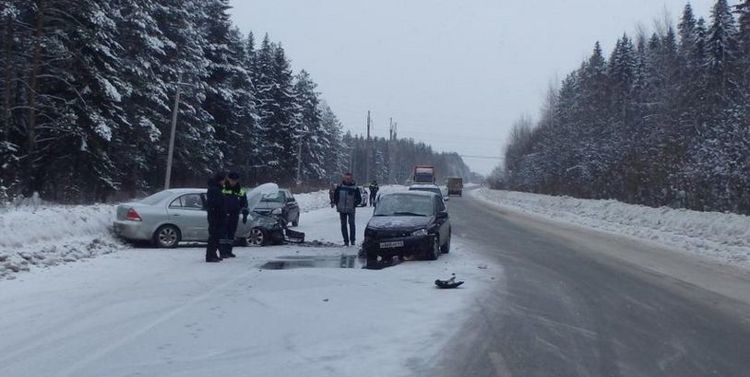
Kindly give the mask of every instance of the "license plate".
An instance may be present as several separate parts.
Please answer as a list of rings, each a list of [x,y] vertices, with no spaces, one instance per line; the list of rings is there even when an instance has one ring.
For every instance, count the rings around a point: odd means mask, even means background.
[[[404,246],[404,242],[402,241],[394,241],[390,242],[381,242],[380,244],[380,248],[382,249],[395,248],[403,247]]]

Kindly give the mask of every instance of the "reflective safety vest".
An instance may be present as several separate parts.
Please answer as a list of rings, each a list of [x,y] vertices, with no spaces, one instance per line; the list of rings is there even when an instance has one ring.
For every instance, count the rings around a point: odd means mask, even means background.
[[[225,187],[222,192],[224,199],[224,206],[225,210],[229,213],[238,213],[242,210],[246,210],[247,204],[246,191],[243,187],[238,190]]]
[[[245,196],[247,191],[243,188],[242,188],[238,191],[237,191],[230,189],[225,188],[223,189],[222,190],[222,194],[227,195],[235,195],[239,197]]]

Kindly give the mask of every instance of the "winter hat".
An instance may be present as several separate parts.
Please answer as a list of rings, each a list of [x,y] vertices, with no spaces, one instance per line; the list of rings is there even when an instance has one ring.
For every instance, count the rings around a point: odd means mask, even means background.
[[[214,175],[212,178],[212,182],[217,182],[222,181],[226,178],[226,174],[223,172],[219,172],[215,174]]]
[[[240,177],[238,173],[234,172],[230,172],[227,177],[230,179],[235,180],[239,180]]]

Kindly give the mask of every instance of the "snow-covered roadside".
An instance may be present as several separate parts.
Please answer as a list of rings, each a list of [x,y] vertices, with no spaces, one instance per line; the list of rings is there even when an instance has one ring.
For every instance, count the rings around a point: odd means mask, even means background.
[[[159,376],[252,375],[285,376],[401,376],[420,375],[469,315],[479,294],[503,279],[502,269],[479,259],[461,239],[455,237],[451,253],[436,261],[407,262],[379,271],[358,269],[306,268],[273,271],[257,268],[267,261],[284,257],[352,255],[357,248],[284,246],[234,249],[239,257],[213,265],[202,262],[202,248],[154,249],[135,249],[103,256],[87,263],[70,264],[46,271],[37,270],[19,276],[16,280],[0,282],[0,376],[114,376],[149,375]],[[300,229],[311,239],[341,244],[337,212],[328,208],[305,213]],[[432,283],[437,278],[448,278],[452,272],[468,282],[459,290],[438,290]],[[362,234],[372,210],[363,208],[357,211],[358,234]]]
[[[0,278],[15,278],[17,272],[28,271],[36,266],[47,267],[114,252],[128,247],[112,235],[111,229],[115,214],[115,205],[66,206],[50,204],[37,200],[34,205],[23,205],[16,207],[8,207],[0,209],[0,261]],[[329,206],[328,191],[323,191],[294,195],[302,211],[307,212]]]
[[[307,212],[328,207],[330,206],[330,201],[328,189],[319,191],[309,193],[295,194],[294,196],[302,212]]]
[[[22,206],[0,210],[0,278],[13,278],[17,272],[30,270],[34,266],[51,266],[113,252],[123,248],[123,244],[115,239],[110,231],[114,214],[114,205],[73,206],[44,205],[39,207],[33,206]]]
[[[745,269],[750,269],[750,217],[736,214],[692,211],[683,209],[657,208],[627,204],[612,200],[589,200],[486,189],[486,188],[470,191],[471,195],[482,201],[503,209],[518,212],[568,224],[572,224],[611,233],[629,236],[657,243],[677,251],[686,252]]]

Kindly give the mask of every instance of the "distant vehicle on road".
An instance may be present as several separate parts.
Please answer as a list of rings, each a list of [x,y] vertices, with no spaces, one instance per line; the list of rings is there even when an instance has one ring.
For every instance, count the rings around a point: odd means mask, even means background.
[[[436,194],[443,200],[447,200],[449,197],[445,196],[443,190],[439,186],[432,184],[416,184],[409,187],[409,191],[421,191],[432,192]]]
[[[114,232],[121,238],[132,241],[150,241],[155,247],[168,248],[176,247],[180,241],[204,242],[208,241],[208,226],[207,215],[203,207],[202,195],[206,194],[206,189],[172,189],[162,191],[141,200],[118,205],[116,209],[116,218],[113,224]],[[252,212],[246,224],[239,221],[237,232],[238,242],[261,246],[266,244],[284,241],[283,229],[277,218]]]
[[[366,227],[363,247],[363,251],[367,258],[368,262],[375,261],[379,258],[390,258],[397,256],[402,259],[406,256],[417,255],[429,260],[438,259],[441,254],[450,252],[451,234],[451,226],[448,213],[443,201],[437,194],[430,192],[408,191],[385,194],[380,197],[373,216]]]
[[[452,178],[448,178],[447,183],[448,192],[448,196],[455,195],[462,196],[463,182],[463,178],[453,177]]]
[[[254,212],[264,215],[271,215],[278,216],[284,220],[288,226],[289,222],[294,226],[298,226],[300,218],[300,209],[298,204],[291,191],[287,189],[279,189],[278,192],[266,195],[262,198],[259,204],[255,207]]]
[[[414,184],[435,184],[436,180],[435,175],[435,170],[434,166],[426,165],[416,165],[414,169],[412,180]]]

